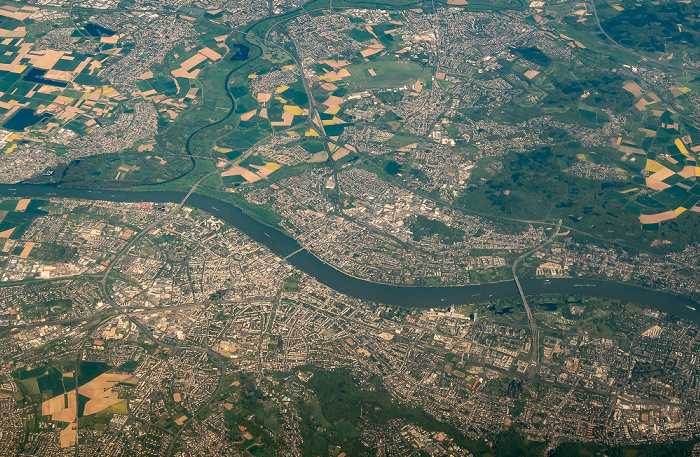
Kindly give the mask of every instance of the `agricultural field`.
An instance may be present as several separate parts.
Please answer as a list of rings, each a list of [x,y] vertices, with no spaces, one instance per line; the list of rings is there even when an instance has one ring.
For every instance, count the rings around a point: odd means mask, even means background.
[[[285,15],[284,21],[262,17],[248,25],[250,34],[230,30],[224,11],[183,11],[170,22],[152,16],[77,13],[71,20],[67,11],[57,6],[4,7],[0,94],[2,179],[12,183],[23,179],[79,187],[128,187],[186,189],[201,178],[208,192],[248,192],[322,164],[342,170],[370,159],[390,180],[431,198],[502,218],[558,219],[595,234],[608,233],[620,240],[635,233],[633,244],[646,245],[678,235],[673,250],[695,238],[687,230],[700,207],[697,186],[698,128],[692,117],[700,84],[686,63],[696,52],[695,5],[639,5],[624,1],[596,5],[603,30],[621,46],[611,47],[595,39],[596,18],[590,5],[503,4],[522,15],[518,19],[485,15],[486,4],[452,0],[443,3],[401,2],[382,5],[385,9],[324,14],[320,0]],[[640,66],[637,53],[664,61],[657,67]],[[471,44],[489,46],[495,42],[507,44],[507,49],[486,53]],[[527,31],[522,37],[499,32],[502,27]],[[647,26],[638,19],[651,14],[659,21]],[[423,19],[430,14],[437,14],[432,30]],[[269,30],[282,41],[261,39]],[[538,187],[543,180],[552,182],[544,193]],[[540,39],[528,34],[541,29]],[[671,26],[673,16],[682,22]]]
[[[0,203],[0,239],[19,239],[32,221],[38,217],[48,213],[40,208],[49,202],[40,200],[28,199],[21,199],[19,200],[5,200]]]
[[[75,361],[67,361],[55,366],[42,366],[18,371],[14,374],[21,388],[21,393],[34,402],[40,405],[41,416],[46,420],[67,424],[61,431],[61,447],[67,447],[75,442],[76,424],[90,420],[107,421],[115,414],[124,414],[128,412],[126,398],[115,390],[119,386],[131,386],[137,381],[130,374],[112,373],[108,364],[93,362],[81,362],[77,377],[75,371]]]
[[[636,445],[698,436],[698,333],[695,302],[700,301],[700,19],[697,1],[389,0],[196,0],[0,1],[0,180],[5,197],[0,200],[0,455],[193,455],[301,456],[442,455],[493,457],[551,455],[689,455],[695,443]],[[23,189],[45,198],[18,198]],[[650,309],[629,301],[636,294]]]
[[[351,75],[347,81],[349,86],[352,90],[356,90],[394,88],[404,85],[407,87],[416,87],[417,82],[421,88],[430,88],[431,72],[417,64],[410,64],[391,61],[375,61],[377,62],[366,63],[350,66],[348,69]]]

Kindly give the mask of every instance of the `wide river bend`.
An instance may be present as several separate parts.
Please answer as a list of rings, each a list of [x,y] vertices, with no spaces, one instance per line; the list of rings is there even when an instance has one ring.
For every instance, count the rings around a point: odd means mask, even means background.
[[[502,298],[518,297],[519,293],[513,281],[474,285],[430,287],[420,287],[379,284],[349,276],[323,262],[306,250],[302,250],[288,258],[288,262],[330,288],[350,296],[387,304],[415,307],[443,307],[455,304],[473,303]],[[656,308],[666,312],[700,322],[700,304],[690,299],[665,292],[652,290],[629,284],[609,281],[571,278],[554,278],[550,279],[522,279],[521,283],[526,295],[548,294],[582,295],[624,300]],[[18,184],[12,185],[0,185],[0,196],[7,197],[51,198],[71,198],[125,202],[180,203],[185,196],[185,192],[167,191],[137,191],[63,188],[41,185]],[[232,204],[194,193],[188,199],[185,205],[197,208],[216,216],[267,247],[278,256],[285,257],[299,250],[301,246],[292,238],[278,230],[260,223]]]

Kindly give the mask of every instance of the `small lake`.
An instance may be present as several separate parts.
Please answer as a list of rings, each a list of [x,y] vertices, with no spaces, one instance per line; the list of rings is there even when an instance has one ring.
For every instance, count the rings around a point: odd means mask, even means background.
[[[51,114],[45,113],[38,115],[35,114],[35,110],[28,108],[22,108],[15,113],[14,116],[4,123],[3,127],[10,130],[22,131],[27,127],[31,126],[45,119],[52,117]]]
[[[95,37],[105,36],[109,37],[114,35],[117,33],[114,31],[92,23],[87,23],[84,28],[90,36]]]
[[[391,175],[397,175],[401,170],[401,165],[394,161],[391,161],[387,163],[385,167],[384,167],[386,172]]]
[[[231,50],[233,53],[229,61],[244,61],[248,59],[249,55],[250,48],[244,45],[240,44],[235,44],[231,46]]]
[[[553,312],[557,311],[558,307],[559,306],[555,303],[543,303],[536,305],[540,308],[545,311]]]
[[[506,314],[511,314],[513,310],[513,308],[511,307],[505,307],[500,310],[500,311],[495,308],[497,307],[489,307],[489,310],[491,310],[495,312],[495,314],[502,316]]]
[[[50,85],[63,88],[68,86],[68,82],[60,81],[44,78],[42,77],[46,74],[47,70],[43,69],[31,68],[28,72],[23,78],[24,81],[42,84]]]

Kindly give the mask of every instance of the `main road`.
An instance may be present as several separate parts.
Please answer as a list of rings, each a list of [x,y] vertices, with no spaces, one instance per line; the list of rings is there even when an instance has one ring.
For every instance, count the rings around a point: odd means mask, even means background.
[[[560,232],[562,220],[560,219],[554,232],[545,242],[533,249],[523,254],[515,260],[512,266],[512,274],[528,317],[531,334],[531,350],[532,348],[531,361],[532,366],[535,375],[539,373],[539,352],[538,341],[539,343],[538,328],[530,308],[526,297],[516,271],[519,262],[520,262],[526,257],[548,245]]]

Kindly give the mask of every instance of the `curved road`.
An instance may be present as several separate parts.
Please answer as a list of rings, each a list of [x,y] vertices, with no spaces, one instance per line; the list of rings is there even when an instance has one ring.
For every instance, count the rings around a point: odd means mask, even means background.
[[[640,53],[633,50],[621,44],[611,37],[603,28],[600,21],[595,4],[595,0],[591,0],[592,11],[596,21],[598,28],[602,34],[616,46],[620,49],[641,59],[644,61],[659,64],[667,67],[679,69],[676,65],[671,64],[670,62],[657,59],[652,59],[645,56]]]
[[[560,232],[562,220],[560,219],[557,227],[554,232],[545,242],[533,249],[523,254],[514,261],[512,268],[512,274],[520,295],[528,317],[532,340],[531,345],[531,366],[534,370],[534,375],[539,374],[539,354],[538,341],[539,343],[538,328],[536,322],[531,311],[519,279],[516,272],[518,263],[528,256],[536,252],[550,243]]]

